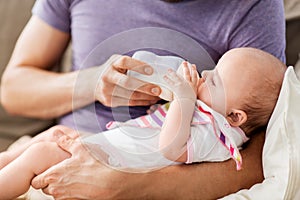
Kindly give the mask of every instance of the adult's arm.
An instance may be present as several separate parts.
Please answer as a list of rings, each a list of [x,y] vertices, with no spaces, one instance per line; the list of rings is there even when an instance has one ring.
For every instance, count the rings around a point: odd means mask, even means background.
[[[146,173],[128,173],[114,170],[102,164],[94,159],[82,145],[64,136],[59,141],[60,146],[71,153],[72,157],[53,167],[35,178],[32,183],[35,188],[44,188],[44,192],[52,195],[57,199],[91,199],[95,200],[108,199],[216,199],[244,188],[249,188],[256,183],[262,182],[263,178],[261,156],[264,139],[264,133],[259,133],[252,138],[247,148],[241,152],[243,157],[243,169],[236,172],[235,163],[231,160],[219,163],[205,163],[190,165],[171,166],[159,170]]]
[[[54,66],[63,53],[68,43],[70,38],[69,34],[62,32],[47,25],[38,18],[33,16],[28,23],[19,38],[16,45],[12,56],[2,78],[1,89],[1,101],[5,109],[10,113],[33,117],[48,118],[55,117],[63,113],[67,110],[71,110],[69,107],[71,100],[72,85],[74,81],[75,75],[61,75],[54,72],[50,72],[50,68]]]
[[[100,67],[92,67],[84,70],[65,73],[50,72],[50,69],[61,57],[70,39],[70,35],[52,27],[36,16],[33,16],[22,33],[17,43],[10,61],[6,69],[2,78],[1,89],[1,102],[7,111],[12,114],[40,118],[55,118],[72,111],[72,109],[80,108],[97,100],[108,106],[131,105],[149,105],[156,102],[160,93],[160,88],[152,84],[148,84],[129,77],[125,75],[128,68],[145,74],[149,74],[153,73],[152,68],[144,63],[125,56],[115,55]],[[79,72],[80,78],[84,79],[76,89],[79,90],[76,94],[80,94],[74,102],[73,95],[74,89]],[[113,94],[112,91],[118,91]],[[137,88],[139,89],[133,92]]]

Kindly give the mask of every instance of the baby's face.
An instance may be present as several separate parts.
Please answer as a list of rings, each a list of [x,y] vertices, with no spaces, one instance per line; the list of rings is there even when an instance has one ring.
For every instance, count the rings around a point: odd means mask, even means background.
[[[209,106],[218,112],[224,115],[226,114],[226,108],[225,91],[223,81],[221,77],[217,68],[213,69],[215,70],[206,70],[201,73],[202,79],[199,84],[198,87],[197,94],[197,98],[201,100]]]
[[[241,100],[251,84],[249,80],[251,76],[248,70],[241,67],[237,67],[232,60],[223,60],[218,63],[214,70],[206,70],[201,73],[203,82],[202,80],[199,84],[197,93],[197,97],[209,106],[218,112],[226,116],[230,113],[232,108],[238,109],[241,104]]]

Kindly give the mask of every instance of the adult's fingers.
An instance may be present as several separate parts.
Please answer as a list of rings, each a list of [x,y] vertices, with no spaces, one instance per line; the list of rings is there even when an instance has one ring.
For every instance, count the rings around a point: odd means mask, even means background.
[[[151,75],[153,72],[153,68],[149,65],[148,64],[138,60],[132,58],[128,56],[123,56],[119,57],[115,57],[118,59],[112,63],[114,64],[112,64],[115,69],[120,70],[120,72],[123,72],[127,70],[132,70],[142,74],[149,75]]]
[[[141,106],[150,105],[157,102],[160,98],[157,96],[150,95],[143,92],[136,91],[132,91],[117,85],[113,87],[107,86],[106,82],[103,82],[98,89],[97,92],[98,97],[95,98],[103,104],[103,105],[111,107],[124,106]],[[161,90],[159,87],[159,91]]]
[[[93,194],[94,194],[98,191],[94,191],[100,188],[95,187],[91,184],[85,183],[87,184],[77,183],[73,183],[69,185],[66,186],[68,187],[60,187],[55,185],[51,186],[51,185],[43,190],[44,193],[47,194],[51,195],[55,197],[55,200],[60,200],[79,199],[94,199]],[[75,178],[77,177],[73,177],[71,178]]]
[[[37,189],[43,189],[44,193],[51,195],[57,200],[76,199],[95,199],[95,197],[102,198],[103,193],[103,199],[108,199],[106,198],[111,192],[110,187],[106,187],[106,182],[101,183],[101,180],[103,180],[107,174],[105,171],[110,170],[92,156],[90,154],[83,145],[79,145],[81,149],[77,152],[71,158],[67,159],[56,165],[52,167],[40,175],[34,178],[32,182],[33,187]],[[65,149],[70,149],[68,141],[62,145]],[[70,146],[76,145],[78,143],[74,143]]]
[[[110,107],[125,106],[147,106],[155,104],[159,99],[159,98],[151,100],[136,100],[130,99],[119,97],[114,96],[111,101],[110,105],[109,105]]]
[[[161,92],[161,91],[160,87],[154,84],[148,83],[133,77],[131,77],[121,73],[115,73],[111,75],[111,82],[115,83],[118,86],[131,91],[136,91],[140,92],[154,96],[159,96]]]
[[[60,125],[58,125],[56,126],[58,130],[60,130],[65,134],[69,136],[70,138],[74,139],[79,137],[80,135],[78,131],[70,128],[66,126]]]
[[[41,189],[45,188],[50,184],[54,183],[58,183],[62,184],[63,178],[65,174],[66,170],[68,170],[68,168],[71,168],[75,165],[72,165],[73,159],[77,160],[76,159],[78,153],[80,155],[84,154],[88,154],[87,153],[81,143],[65,135],[63,135],[57,140],[57,144],[63,149],[71,154],[72,154],[71,158],[65,160],[54,166],[53,166],[41,174],[35,177],[32,181],[32,186],[37,189]],[[79,160],[76,161],[79,162]],[[52,192],[51,195],[53,194]]]
[[[75,140],[66,135],[61,136],[59,139],[58,139],[56,143],[57,143],[59,147],[73,155],[73,154],[80,153],[78,152],[82,150],[82,144],[77,140]]]
[[[76,162],[80,162],[80,160],[71,158],[66,160],[65,160],[58,164],[50,168],[41,174],[37,176],[32,180],[31,185],[36,189],[42,189],[44,193],[53,196],[56,200],[63,199],[81,199],[81,194],[84,192],[79,192],[75,193],[65,192],[66,190],[70,190],[71,187],[72,189],[77,183],[79,178],[81,178],[82,181],[82,177],[78,177],[77,178],[78,169],[77,171],[73,169],[74,168],[78,166],[76,164],[76,166],[72,168],[74,161]],[[80,184],[83,190],[84,186],[88,187],[88,183],[84,184]],[[75,190],[71,189],[73,191]],[[69,188],[67,189],[64,188]]]
[[[37,176],[32,180],[31,185],[36,189],[43,189],[47,187],[50,184],[54,182],[55,182],[60,179],[61,173],[58,173],[56,169],[58,169],[62,164],[63,166],[64,161],[60,163],[54,166],[53,166],[41,174]],[[50,193],[45,193],[48,194]]]
[[[120,86],[116,86],[113,91],[113,95],[111,96],[123,98],[127,98],[127,100],[129,96],[131,100],[146,100],[150,101],[153,100],[157,100],[159,99],[156,95],[154,96],[151,94],[144,93],[145,90],[151,90],[151,88],[143,89],[146,87],[139,88],[136,90],[129,90]],[[157,89],[161,90],[160,88]]]

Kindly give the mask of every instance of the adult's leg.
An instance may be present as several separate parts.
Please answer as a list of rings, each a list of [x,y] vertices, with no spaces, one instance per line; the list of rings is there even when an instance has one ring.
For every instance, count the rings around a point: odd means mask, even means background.
[[[29,188],[33,177],[43,172],[52,166],[70,157],[70,154],[61,149],[55,142],[41,142],[34,144],[25,150],[23,154],[10,163],[0,171],[0,199],[12,199],[17,197],[25,193]]]

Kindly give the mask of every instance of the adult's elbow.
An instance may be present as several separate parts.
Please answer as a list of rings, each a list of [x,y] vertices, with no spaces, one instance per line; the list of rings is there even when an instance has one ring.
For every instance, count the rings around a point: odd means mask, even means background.
[[[14,86],[15,78],[11,73],[6,70],[3,75],[1,79],[0,90],[0,102],[2,106],[7,113],[11,115],[18,115],[20,114],[18,110],[20,110],[14,103],[16,98],[18,98],[18,96],[14,96],[14,92],[12,91]]]
[[[19,110],[15,109],[15,106],[11,105],[11,104],[6,98],[5,99],[1,93],[1,103],[2,107],[5,111],[8,114],[12,116],[18,116],[22,115],[17,111]]]
[[[10,103],[8,96],[9,96],[8,91],[9,83],[9,79],[6,74],[7,73],[4,73],[1,79],[0,89],[1,93],[0,98],[1,105],[2,105],[4,109],[8,111],[10,107],[9,103]]]
[[[1,89],[0,102],[2,106],[2,107],[9,115],[16,116],[20,114],[16,108],[16,106],[14,106],[10,100],[10,99],[6,93],[2,86],[1,85]]]

